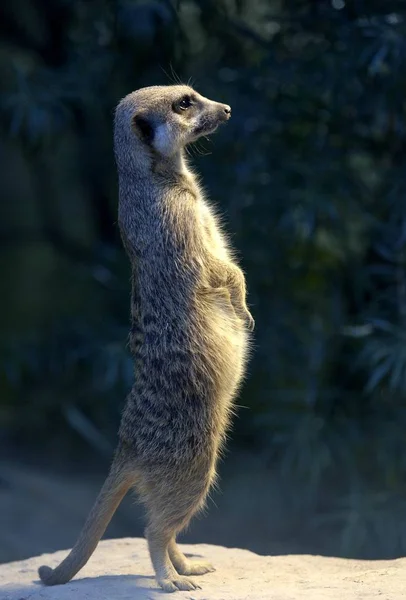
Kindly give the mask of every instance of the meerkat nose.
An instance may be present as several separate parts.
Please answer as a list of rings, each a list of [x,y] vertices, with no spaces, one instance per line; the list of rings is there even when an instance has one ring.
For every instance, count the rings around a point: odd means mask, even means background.
[[[223,108],[224,112],[229,116],[231,115],[231,107],[228,105],[224,105]]]

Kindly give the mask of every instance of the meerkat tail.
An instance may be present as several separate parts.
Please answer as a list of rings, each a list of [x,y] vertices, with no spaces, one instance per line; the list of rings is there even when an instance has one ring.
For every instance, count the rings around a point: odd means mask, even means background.
[[[40,578],[44,584],[51,586],[66,583],[85,565],[93,553],[120,503],[134,481],[113,464],[112,468],[86,521],[77,541],[68,556],[54,569],[47,566],[41,566],[38,570]]]

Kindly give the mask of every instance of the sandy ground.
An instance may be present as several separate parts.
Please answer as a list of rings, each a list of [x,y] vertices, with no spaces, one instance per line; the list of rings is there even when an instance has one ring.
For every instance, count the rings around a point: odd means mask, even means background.
[[[345,600],[364,599],[397,600],[405,597],[406,587],[406,559],[383,561],[366,561],[304,555],[272,556],[261,556],[245,550],[202,544],[198,545],[181,545],[185,553],[209,559],[215,564],[217,571],[195,579],[203,589],[190,592],[177,592],[174,597],[179,596],[189,600],[326,600],[334,599]],[[63,586],[45,587],[38,582],[37,567],[44,563],[54,566],[66,555],[66,550],[17,562],[0,565],[0,600],[117,600],[162,599],[166,595],[157,588],[144,538],[126,538],[119,540],[102,541],[89,562],[73,581]]]

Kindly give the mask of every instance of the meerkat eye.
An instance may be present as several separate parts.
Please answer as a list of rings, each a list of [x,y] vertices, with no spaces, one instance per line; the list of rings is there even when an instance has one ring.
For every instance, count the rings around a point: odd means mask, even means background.
[[[190,96],[185,96],[179,101],[178,105],[179,109],[183,111],[186,110],[192,106],[192,104],[193,104],[191,99]]]

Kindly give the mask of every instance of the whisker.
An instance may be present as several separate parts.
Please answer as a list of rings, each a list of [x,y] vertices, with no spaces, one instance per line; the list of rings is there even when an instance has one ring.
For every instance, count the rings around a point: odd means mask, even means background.
[[[163,72],[169,81],[169,82],[173,83],[173,82],[171,77],[165,69],[160,64],[160,68]]]
[[[183,85],[183,83],[180,78],[177,74],[172,64],[173,63],[170,63],[170,67],[174,82],[178,84],[179,85]]]
[[[195,86],[196,81],[193,77],[189,77],[187,84],[190,87],[194,88]]]

